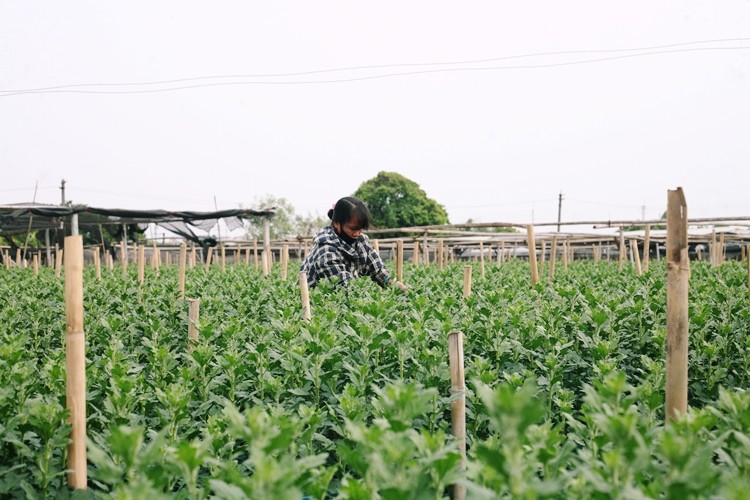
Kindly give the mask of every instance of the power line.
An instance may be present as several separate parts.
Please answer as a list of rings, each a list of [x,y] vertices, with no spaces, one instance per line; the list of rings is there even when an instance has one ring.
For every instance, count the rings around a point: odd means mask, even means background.
[[[665,50],[635,49],[610,49],[583,51],[570,51],[530,54],[472,61],[463,61],[447,63],[421,63],[372,66],[363,66],[271,75],[238,75],[210,76],[181,79],[136,83],[77,84],[33,89],[0,90],[1,97],[38,93],[121,94],[138,94],[155,93],[209,87],[245,85],[304,85],[342,83],[416,75],[456,72],[536,69],[580,65],[631,58],[666,54],[708,51],[747,50],[750,46],[701,47]],[[640,50],[638,53],[553,63],[505,66],[500,66],[445,68],[389,73],[347,78],[320,80],[255,80],[201,83],[163,88],[135,90],[69,90],[73,88],[88,87],[137,86],[144,86],[227,78],[256,78],[298,76],[323,73],[367,69],[381,69],[395,67],[426,66],[466,64],[540,56],[622,52]],[[712,42],[712,41],[700,41],[664,46],[671,47]],[[748,41],[750,38],[718,39],[714,41]]]

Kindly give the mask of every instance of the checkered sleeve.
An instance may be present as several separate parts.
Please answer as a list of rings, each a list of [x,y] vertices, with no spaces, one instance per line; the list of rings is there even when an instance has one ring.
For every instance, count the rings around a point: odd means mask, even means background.
[[[362,243],[365,255],[364,264],[364,270],[363,274],[370,276],[378,285],[384,288],[388,286],[390,279],[390,275],[382,259],[372,245],[367,237],[365,237]]]

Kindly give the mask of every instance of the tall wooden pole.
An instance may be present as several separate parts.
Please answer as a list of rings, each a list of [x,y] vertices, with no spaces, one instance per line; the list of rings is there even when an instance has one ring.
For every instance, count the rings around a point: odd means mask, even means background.
[[[650,226],[648,223],[645,228],[644,246],[642,260],[642,270],[645,274],[648,270],[650,258]]]
[[[451,393],[453,401],[451,403],[451,413],[452,433],[461,456],[461,462],[460,467],[463,471],[465,467],[466,455],[466,434],[465,401],[465,383],[463,351],[463,335],[461,331],[453,332],[448,335],[449,363],[451,378]],[[453,499],[465,499],[465,486],[456,482],[454,486],[454,493]]]
[[[83,246],[82,235],[67,236],[64,241],[66,337],[66,400],[71,428],[71,442],[68,448],[68,483],[75,489],[87,489],[86,442],[86,390],[84,318],[83,309]]]
[[[443,256],[444,250],[444,244],[443,239],[439,239],[438,241],[437,254],[436,258],[439,270],[442,271],[444,268]]]
[[[311,317],[311,310],[309,298],[309,293],[307,279],[307,273],[302,270],[299,274],[299,279],[301,295],[301,299],[303,310],[303,319],[306,321],[310,321]]]
[[[538,284],[538,271],[536,253],[536,249],[534,233],[534,225],[527,225],[527,235],[529,256],[529,260],[531,271],[531,282],[532,286]]]
[[[191,350],[193,342],[198,340],[198,333],[197,324],[199,320],[200,310],[200,301],[199,297],[194,299],[188,299],[189,314],[188,315],[188,346]]]
[[[485,261],[484,250],[484,246],[483,242],[480,242],[480,275],[482,280],[486,279],[485,278]]]
[[[688,255],[687,216],[687,205],[682,187],[668,192],[667,228],[667,320],[666,359],[666,405],[665,412],[667,422],[678,414],[684,414],[687,410],[688,369],[688,329],[689,325],[688,288],[690,271]]]
[[[637,241],[636,239],[630,239],[631,249],[631,253],[633,257],[633,261],[635,266],[636,275],[641,277],[642,273],[641,261],[638,248]]]
[[[470,297],[472,290],[472,265],[465,265],[464,268],[463,297]]]
[[[143,285],[145,278],[145,245],[140,245],[137,250],[137,275],[139,283]]]
[[[179,263],[178,288],[179,298],[182,299],[184,298],[185,287],[186,269],[186,243],[183,241],[180,246]]]
[[[554,280],[554,276],[556,263],[557,245],[557,235],[554,235],[552,240],[551,247],[550,255],[549,272],[549,281],[551,284]]]
[[[397,240],[396,265],[396,270],[397,280],[403,283],[403,240]]]

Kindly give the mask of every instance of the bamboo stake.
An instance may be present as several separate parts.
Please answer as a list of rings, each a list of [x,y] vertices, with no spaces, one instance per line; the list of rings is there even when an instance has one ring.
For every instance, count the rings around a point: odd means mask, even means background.
[[[463,343],[463,335],[461,331],[448,334],[449,363],[451,378],[451,393],[453,401],[451,403],[451,413],[452,433],[461,456],[460,470],[464,470],[466,459],[466,432],[465,385]],[[454,486],[453,498],[461,500],[465,499],[465,486],[457,482]]]
[[[667,231],[667,318],[665,415],[667,422],[678,415],[687,413],[688,368],[688,344],[689,310],[688,297],[690,268],[688,254],[687,221],[687,207],[682,187],[675,190],[668,190]]]
[[[563,241],[561,254],[562,258],[563,267],[567,272],[568,264],[568,241],[566,240],[564,241]]]
[[[725,234],[721,233],[719,237],[719,244],[717,249],[718,265],[724,264],[725,260],[725,250],[726,252],[725,243]]]
[[[183,241],[180,246],[179,263],[178,288],[179,298],[182,299],[184,298],[185,287],[186,271],[186,243]]]
[[[121,260],[122,274],[124,278],[127,274],[127,252],[126,248],[127,248],[125,240],[121,240],[121,245],[120,243],[121,251]]]
[[[485,266],[484,247],[483,242],[480,242],[480,275],[482,280],[486,279],[485,278]]]
[[[189,311],[188,316],[188,348],[193,349],[193,343],[199,339],[197,325],[199,320],[200,310],[200,298],[190,299],[189,297],[188,302]]]
[[[642,270],[644,273],[648,271],[650,258],[650,226],[648,223],[645,227],[644,246],[643,254],[642,259]]]
[[[545,263],[546,247],[546,241],[542,239],[541,246],[540,263],[543,264]]]
[[[34,276],[38,278],[39,270],[39,256],[38,254],[34,254],[32,263],[33,265]]]
[[[302,270],[299,274],[299,279],[301,294],[301,299],[303,310],[303,319],[306,321],[310,321],[311,317],[311,310],[309,298],[309,293],[307,279],[307,273]]]
[[[6,249],[3,253],[3,258],[4,264],[6,269],[10,269],[10,262],[9,255],[7,250]]]
[[[634,263],[637,277],[642,275],[642,270],[641,261],[637,244],[637,240],[631,238],[630,242],[631,246],[631,251],[633,258]]]
[[[716,232],[714,228],[712,231],[711,246],[710,254],[711,266],[718,266],[717,251],[717,245]]]
[[[254,266],[256,273],[259,269],[258,248],[258,243],[257,238],[253,240],[253,248],[254,262]]]
[[[397,240],[396,265],[396,269],[397,281],[404,283],[403,282],[403,240]]]
[[[138,247],[137,259],[138,257],[138,280],[140,284],[144,284],[145,268],[145,249],[144,244]]]
[[[83,299],[83,241],[81,235],[67,236],[64,241],[65,254],[65,302],[66,324],[66,404],[69,411],[69,421],[71,425],[71,441],[68,447],[68,483],[75,489],[87,489],[86,437],[86,392],[85,347]]]
[[[624,241],[623,228],[621,227],[619,231],[619,238],[618,261],[618,270],[622,270],[627,253]]]
[[[500,245],[500,249],[498,253],[497,260],[498,263],[502,263],[505,259],[505,243],[503,240]]]
[[[208,247],[207,254],[207,256],[205,266],[205,272],[208,272],[210,267],[211,261],[212,259],[213,247]]]
[[[419,255],[420,251],[420,247],[419,242],[415,240],[413,246],[413,265],[418,266],[420,262],[420,258]]]
[[[439,239],[438,241],[437,258],[436,256],[438,267],[438,268],[441,272],[444,268],[444,254],[443,256],[444,250],[444,243],[443,239]]]
[[[553,284],[556,263],[557,251],[557,235],[554,235],[552,240],[551,247],[550,255],[549,272],[549,282]]]
[[[288,244],[284,244],[282,248],[281,259],[281,279],[285,281],[287,278],[289,254],[289,248]]]
[[[221,252],[221,262],[222,272],[226,272],[226,256],[225,247],[223,243],[222,243],[220,248]]]
[[[747,263],[748,279],[748,283],[749,299],[750,297],[750,244],[749,244],[744,248],[746,248],[746,252],[745,252]]]
[[[20,269],[22,267],[22,263],[21,250],[19,247],[16,251],[16,260],[15,258],[16,263],[16,267]]]
[[[61,274],[63,263],[64,253],[64,249],[60,249],[56,252],[56,256],[55,273],[57,278],[59,278]]]
[[[532,287],[538,283],[538,272],[535,241],[534,234],[534,229],[533,225],[527,225],[527,236],[529,256],[529,260],[531,271],[531,281]]]
[[[191,270],[195,267],[196,263],[196,249],[194,244],[191,245],[190,264],[190,268]]]
[[[100,256],[99,247],[97,246],[94,250],[94,262],[97,280],[101,280],[101,267]]]
[[[472,290],[472,265],[464,265],[464,270],[463,296],[468,298],[471,294]]]
[[[270,272],[271,264],[270,265],[271,258],[270,251],[267,249],[270,247],[265,247],[261,255],[262,271],[264,276],[268,276]]]

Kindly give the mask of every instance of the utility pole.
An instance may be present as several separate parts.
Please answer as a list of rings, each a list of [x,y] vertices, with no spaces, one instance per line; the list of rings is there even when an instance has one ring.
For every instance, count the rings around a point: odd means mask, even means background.
[[[560,232],[561,220],[561,211],[563,196],[562,192],[560,192],[559,196],[558,209],[557,230],[557,232]]]
[[[65,186],[66,182],[65,179],[62,179],[60,188],[61,192],[61,206],[65,206]],[[64,218],[62,218],[61,217],[59,229],[64,231],[64,222]],[[64,232],[63,233],[63,238],[64,236]]]

